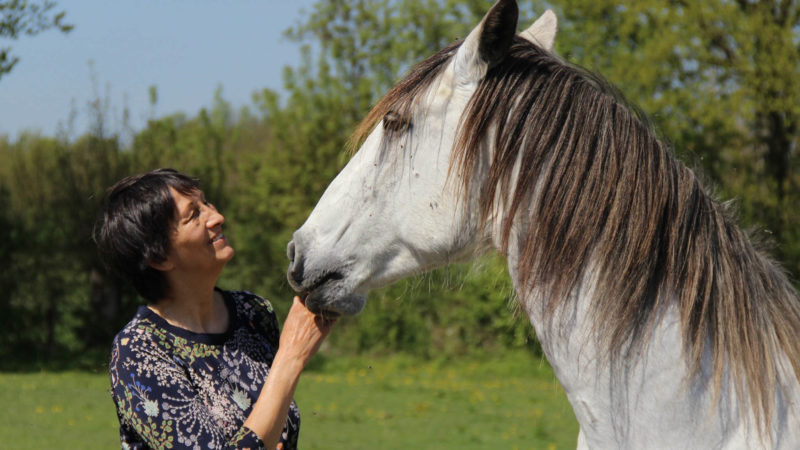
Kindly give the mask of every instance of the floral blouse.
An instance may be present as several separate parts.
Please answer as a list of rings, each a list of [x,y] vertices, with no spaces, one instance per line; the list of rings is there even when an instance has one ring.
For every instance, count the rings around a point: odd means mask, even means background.
[[[254,432],[243,425],[259,395],[278,347],[279,331],[276,316],[269,302],[247,291],[222,291],[230,316],[228,331],[220,334],[198,334],[172,325],[145,306],[141,306],[134,317],[114,339],[110,363],[111,391],[120,423],[121,448],[142,449],[193,448],[198,449],[264,449],[264,445]],[[293,400],[277,449],[296,449],[300,422],[298,407]]]

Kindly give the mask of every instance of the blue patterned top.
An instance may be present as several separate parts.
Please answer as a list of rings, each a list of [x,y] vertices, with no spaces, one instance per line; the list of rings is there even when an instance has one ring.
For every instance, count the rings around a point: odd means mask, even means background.
[[[254,432],[243,425],[259,395],[278,347],[279,331],[276,316],[269,302],[247,291],[222,291],[229,313],[229,328],[224,334],[198,334],[172,325],[145,306],[141,306],[134,317],[114,339],[110,363],[111,391],[117,410],[122,448],[141,449],[191,448],[196,449],[264,449],[264,445]],[[277,449],[296,449],[300,422],[298,406],[293,401]]]

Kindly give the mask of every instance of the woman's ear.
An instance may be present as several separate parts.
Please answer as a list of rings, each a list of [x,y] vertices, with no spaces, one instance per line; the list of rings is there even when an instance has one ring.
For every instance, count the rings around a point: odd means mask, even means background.
[[[175,267],[169,257],[163,261],[157,262],[152,262],[148,263],[149,266],[157,270],[164,272],[170,271]]]

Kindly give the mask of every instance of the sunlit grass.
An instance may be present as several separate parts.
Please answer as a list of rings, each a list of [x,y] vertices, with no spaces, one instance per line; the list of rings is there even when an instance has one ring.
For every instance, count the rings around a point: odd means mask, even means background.
[[[539,360],[520,353],[502,357],[428,362],[399,357],[377,360],[351,359],[341,366],[339,361],[328,361],[321,370],[307,373],[302,380],[296,396],[302,415],[301,447],[315,449],[342,448],[438,448],[502,448],[537,449],[576,448],[577,424],[571,409],[549,366]]]
[[[546,363],[521,353],[501,356],[432,361],[400,356],[373,358],[318,358],[303,376],[296,395],[302,417],[300,447],[304,449],[484,448],[537,449],[575,448],[577,428],[573,414],[560,387]],[[108,392],[108,376],[104,373],[71,372],[41,373],[0,373],[0,433],[3,449],[52,448],[118,449],[118,423]]]
[[[42,372],[21,374],[0,373],[0,435],[2,439],[1,449],[30,449],[34,448],[53,449],[67,448],[94,449],[106,449],[119,448],[118,423],[109,393],[109,379],[106,373],[68,372],[51,373]]]

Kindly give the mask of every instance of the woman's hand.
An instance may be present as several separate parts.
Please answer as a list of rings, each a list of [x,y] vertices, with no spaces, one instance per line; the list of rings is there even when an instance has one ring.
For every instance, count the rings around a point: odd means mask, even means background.
[[[316,316],[307,309],[299,297],[294,297],[293,303],[282,329],[279,346],[265,384],[244,425],[257,434],[267,448],[275,448],[286,421],[289,405],[294,394],[302,370],[318,349],[331,330],[334,320],[326,320]]]
[[[295,296],[292,305],[285,322],[280,336],[279,351],[285,358],[294,360],[301,363],[303,368],[319,348],[321,344],[331,331],[336,319],[325,319],[312,313],[305,305],[299,297]]]

